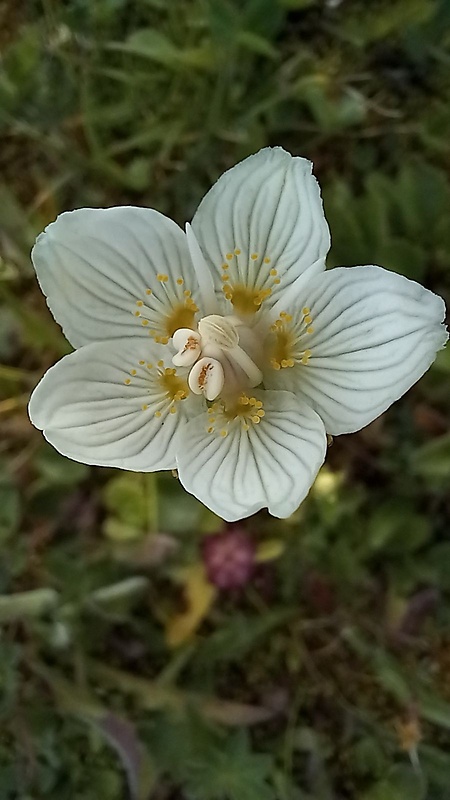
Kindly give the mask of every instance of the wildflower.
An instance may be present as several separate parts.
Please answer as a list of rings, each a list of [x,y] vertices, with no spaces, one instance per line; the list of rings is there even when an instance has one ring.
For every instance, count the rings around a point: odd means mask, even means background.
[[[235,529],[229,528],[221,533],[206,536],[203,541],[202,554],[207,576],[211,583],[221,589],[231,589],[245,586],[253,575],[256,565],[256,550],[255,543],[243,529]]]
[[[225,520],[239,520],[266,506],[274,516],[288,517],[306,496],[324,459],[328,435],[355,432],[381,414],[427,370],[447,338],[442,299],[408,279],[375,266],[324,269],[330,241],[317,184],[308,161],[293,157],[280,148],[267,148],[250,157],[223,175],[206,195],[186,232],[155,210],[139,208],[82,209],[62,214],[38,239],[32,255],[37,275],[51,310],[75,350],[46,373],[30,400],[30,418],[55,448],[68,457],[81,462],[139,471],[177,469],[182,485]]]

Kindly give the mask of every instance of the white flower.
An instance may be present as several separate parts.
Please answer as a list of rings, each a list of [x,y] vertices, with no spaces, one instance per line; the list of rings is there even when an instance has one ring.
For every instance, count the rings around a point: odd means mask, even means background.
[[[325,258],[331,241],[311,163],[277,148],[261,150],[224,174],[205,197],[185,234],[175,223],[154,210],[139,208],[84,209],[62,214],[37,240],[32,259],[49,307],[75,350],[46,373],[30,400],[30,418],[57,450],[76,461],[139,471],[177,468],[182,485],[227,521],[243,518],[266,506],[277,517],[289,516],[306,496],[326,453],[326,435],[356,431],[376,418],[423,375],[447,339],[442,299],[408,279],[373,265],[325,271]]]

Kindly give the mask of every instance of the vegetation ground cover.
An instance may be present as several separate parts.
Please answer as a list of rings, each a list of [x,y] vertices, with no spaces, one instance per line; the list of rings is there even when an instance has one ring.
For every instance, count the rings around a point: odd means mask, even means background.
[[[86,467],[61,458],[30,425],[25,408],[31,390],[45,370],[70,348],[44,305],[28,257],[35,235],[61,211],[82,206],[133,204],[154,207],[184,224],[209,186],[225,169],[264,145],[281,145],[314,161],[332,234],[329,265],[377,263],[418,280],[450,301],[450,7],[446,0],[128,0],[0,1],[0,704],[0,799],[214,800],[447,800],[450,793],[450,439],[449,426],[450,350],[443,351],[426,377],[376,422],[358,434],[336,438],[309,498],[289,520],[279,522],[262,513],[231,530],[182,491],[172,474],[142,475]],[[205,574],[205,538],[225,533],[248,545],[254,567],[242,588],[217,588]]]

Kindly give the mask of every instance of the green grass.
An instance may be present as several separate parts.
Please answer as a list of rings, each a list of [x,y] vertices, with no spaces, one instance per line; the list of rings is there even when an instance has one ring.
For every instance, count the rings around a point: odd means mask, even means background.
[[[329,264],[378,263],[418,280],[450,300],[450,14],[447,0],[345,0],[336,7],[318,0],[32,0],[27,4],[0,3],[0,546],[0,799],[120,800],[331,800],[448,800],[450,767],[450,545],[448,541],[450,458],[449,422],[450,358],[444,351],[426,377],[385,415],[359,434],[336,439],[310,497],[290,520],[279,522],[262,513],[244,525],[266,555],[253,581],[240,592],[222,593],[198,611],[209,590],[196,579],[204,535],[221,529],[221,522],[182,492],[172,475],[145,476],[84,467],[59,457],[29,425],[25,404],[40,375],[68,349],[37,288],[28,256],[35,235],[63,209],[128,203],[154,207],[183,223],[191,218],[201,197],[222,171],[263,145],[281,145],[314,161],[333,238]],[[169,645],[181,623],[187,635],[176,647]]]

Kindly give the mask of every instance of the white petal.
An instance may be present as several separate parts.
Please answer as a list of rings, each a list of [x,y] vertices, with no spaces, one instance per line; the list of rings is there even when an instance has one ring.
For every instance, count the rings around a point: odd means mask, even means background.
[[[213,279],[211,272],[207,265],[193,230],[190,224],[186,222],[186,236],[192,263],[198,284],[201,300],[202,315],[214,314],[218,310],[218,306],[215,295],[215,291]]]
[[[151,335],[165,339],[171,336],[176,327],[189,327],[194,315],[188,311],[197,296],[198,288],[188,250],[185,234],[173,221],[153,210],[133,207],[119,207],[106,209],[81,209],[63,214],[38,237],[32,256],[38,279],[52,313],[61,325],[67,338],[76,347],[92,342],[125,336]],[[179,310],[177,323],[175,307]]]
[[[313,332],[306,340],[311,353],[308,363],[279,371],[269,380],[271,386],[283,386],[296,392],[311,404],[324,421],[327,431],[332,434],[354,432],[374,420],[411,387],[430,366],[447,339],[446,329],[442,324],[446,309],[441,298],[404,277],[375,266],[336,268],[315,278],[300,302],[310,308]],[[296,311],[291,307],[286,310],[293,316]]]
[[[205,196],[194,217],[192,227],[214,277],[218,293],[236,285],[248,287],[255,292],[254,299],[249,295],[249,306],[258,309],[262,295],[258,298],[258,292],[267,290],[271,294],[262,299],[263,308],[269,308],[276,301],[277,297],[302,275],[310,276],[324,270],[324,260],[330,245],[329,231],[324,217],[319,187],[313,175],[311,161],[292,156],[281,148],[265,148],[226,172]],[[240,314],[244,304],[235,300],[233,309]]]
[[[210,432],[213,417],[204,413],[190,420],[183,430],[177,456],[179,477],[183,486],[223,519],[233,521],[246,517],[265,507],[276,517],[287,517],[294,511],[306,496],[324,459],[326,448],[325,428],[318,416],[289,392],[261,392],[257,395],[263,402],[265,414],[258,425],[250,422],[247,431],[238,419],[223,428],[220,420],[215,419],[214,431]],[[220,435],[223,429],[229,431],[227,436]]]
[[[169,349],[140,338],[116,340],[88,345],[65,357],[46,373],[31,397],[29,411],[33,424],[44,432],[46,439],[62,454],[82,463],[116,467],[136,471],[149,471],[174,468],[176,441],[180,429],[186,422],[189,399],[172,401],[163,384],[162,373],[169,369],[174,373]],[[175,389],[176,374],[168,383]]]

